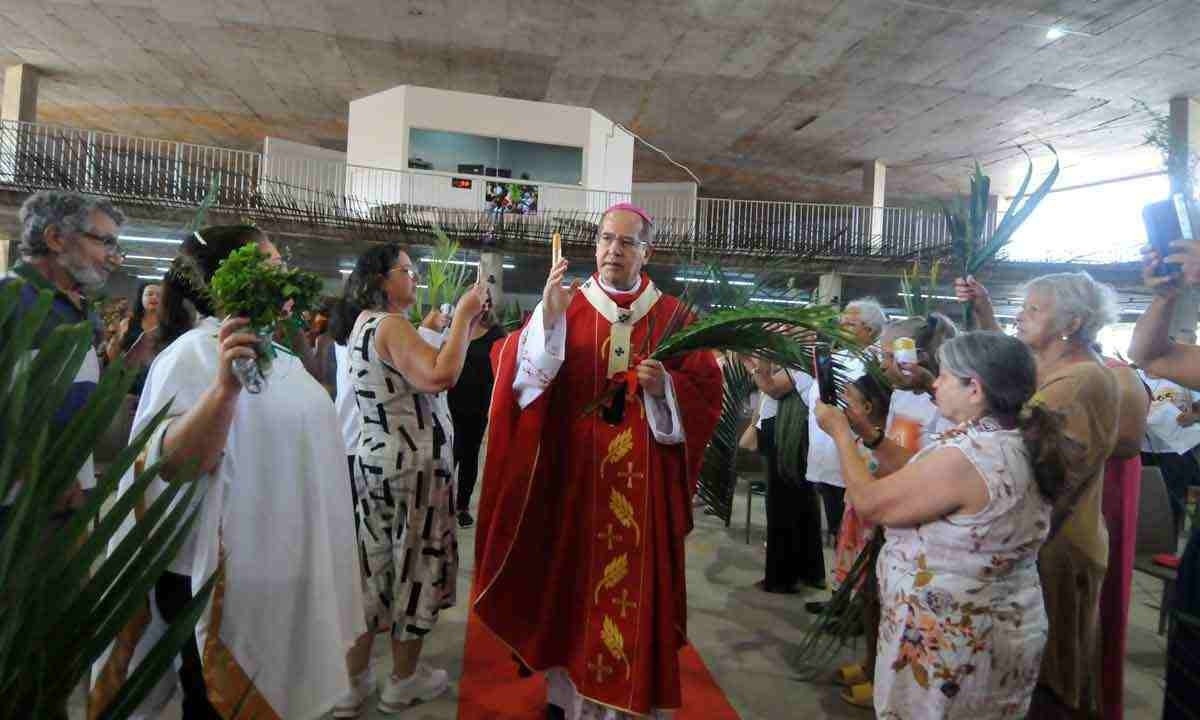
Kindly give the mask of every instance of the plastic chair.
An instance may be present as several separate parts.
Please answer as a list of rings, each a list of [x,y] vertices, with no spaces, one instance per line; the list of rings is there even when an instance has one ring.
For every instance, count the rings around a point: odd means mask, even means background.
[[[1163,554],[1174,555],[1177,549],[1177,537],[1167,489],[1159,467],[1145,467],[1142,471],[1141,491],[1139,504],[1134,569],[1161,580],[1163,584],[1160,602],[1158,635],[1164,635],[1170,623],[1171,608],[1175,594],[1174,590],[1178,574],[1176,569],[1163,566],[1154,561],[1154,556]]]

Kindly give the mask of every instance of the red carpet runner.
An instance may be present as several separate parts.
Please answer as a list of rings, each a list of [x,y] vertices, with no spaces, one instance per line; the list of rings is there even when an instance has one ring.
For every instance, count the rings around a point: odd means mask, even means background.
[[[522,679],[517,676],[516,667],[509,653],[481,623],[472,611],[468,624],[466,648],[459,690],[459,720],[542,720],[545,716],[545,679],[539,675]],[[690,644],[680,652],[683,707],[676,714],[676,720],[740,720],[738,716],[694,649]]]

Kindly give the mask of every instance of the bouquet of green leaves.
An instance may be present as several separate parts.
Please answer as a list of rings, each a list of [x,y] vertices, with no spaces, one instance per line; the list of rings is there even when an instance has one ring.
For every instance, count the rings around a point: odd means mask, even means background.
[[[249,244],[235,251],[220,264],[211,281],[209,291],[221,313],[248,318],[251,331],[258,335],[257,359],[235,361],[234,370],[249,393],[260,393],[275,356],[273,340],[276,330],[283,326],[284,332],[295,333],[302,313],[315,307],[319,301],[322,288],[321,280],[315,274],[274,264],[255,244]]]

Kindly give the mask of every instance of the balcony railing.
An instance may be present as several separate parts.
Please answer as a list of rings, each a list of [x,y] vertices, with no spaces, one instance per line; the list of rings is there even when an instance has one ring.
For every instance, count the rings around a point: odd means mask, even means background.
[[[260,217],[375,232],[428,235],[436,225],[452,236],[473,241],[509,243],[546,243],[555,231],[568,243],[590,243],[604,208],[629,198],[629,194],[532,181],[365,167],[334,161],[274,155],[41,124],[4,121],[0,123],[0,185],[18,189],[66,188],[108,196],[123,202],[179,207],[196,206],[208,196],[214,207]],[[770,255],[797,258],[860,258],[901,259],[942,254],[950,241],[945,224],[938,212],[920,209],[705,198],[681,203],[678,196],[650,194],[643,202],[656,220],[656,248],[695,257],[722,255]],[[489,203],[489,192],[498,184],[512,187],[510,195],[527,193],[536,199],[536,210],[528,214],[498,210]],[[467,178],[468,183],[451,184],[455,178]]]

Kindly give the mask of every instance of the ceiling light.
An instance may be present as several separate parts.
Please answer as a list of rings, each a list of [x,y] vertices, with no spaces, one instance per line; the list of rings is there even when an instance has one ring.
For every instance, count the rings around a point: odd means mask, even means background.
[[[164,276],[160,275],[156,275],[140,274],[135,277],[140,279],[151,280],[162,280]]]
[[[806,305],[807,301],[780,298],[758,297],[753,297],[749,299],[753,302],[761,302],[796,305]]]
[[[1068,33],[1060,27],[1054,26],[1047,31],[1045,36],[1047,40],[1054,41],[1060,39]]]
[[[143,242],[178,245],[182,243],[182,240],[165,238],[144,236],[120,235],[117,239],[132,242]]]
[[[944,300],[951,301],[951,300],[956,301],[958,300],[957,296],[937,295],[925,295],[925,297],[932,299]],[[917,295],[905,292],[898,292],[897,295],[903,297],[917,297]]]
[[[440,260],[436,258],[423,257],[418,260],[425,263],[442,262],[449,264],[473,267],[478,267],[479,262],[475,261],[451,260]],[[502,268],[511,270],[516,268],[515,264],[511,263],[502,263]]]
[[[339,272],[343,275],[349,275],[353,273],[353,269],[339,268]]]
[[[715,284],[723,284],[720,280],[709,278],[688,277],[682,276],[675,276],[673,279],[677,282],[692,283]],[[725,280],[724,283],[731,286],[754,286],[756,283],[742,280]]]
[[[163,261],[168,261],[172,259],[167,257],[127,254],[123,256],[127,260],[140,260]]]

